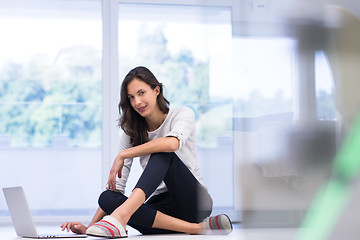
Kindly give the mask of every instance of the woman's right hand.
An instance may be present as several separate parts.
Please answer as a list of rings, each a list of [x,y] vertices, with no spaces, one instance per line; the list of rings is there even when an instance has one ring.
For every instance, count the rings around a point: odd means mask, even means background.
[[[78,234],[86,234],[87,227],[82,224],[79,222],[65,222],[60,226],[62,229],[63,232],[66,229],[68,233],[71,230],[73,233]]]
[[[116,191],[116,174],[120,179],[121,177],[121,173],[124,163],[124,159],[123,159],[118,155],[116,159],[114,160],[112,168],[111,168],[108,180],[108,189],[112,191]]]

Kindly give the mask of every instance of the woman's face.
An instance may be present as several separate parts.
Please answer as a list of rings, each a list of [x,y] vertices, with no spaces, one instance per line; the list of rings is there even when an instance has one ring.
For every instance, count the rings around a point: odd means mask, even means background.
[[[128,97],[132,107],[143,117],[148,117],[155,113],[159,110],[157,103],[157,97],[160,91],[160,87],[158,86],[153,89],[148,84],[143,81],[136,78],[135,78],[129,82],[127,86],[127,89]]]

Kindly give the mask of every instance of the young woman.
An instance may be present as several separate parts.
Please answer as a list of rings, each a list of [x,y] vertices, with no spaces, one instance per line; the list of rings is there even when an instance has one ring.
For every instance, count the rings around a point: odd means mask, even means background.
[[[99,207],[88,227],[78,222],[67,222],[61,225],[62,230],[102,237],[127,237],[126,225],[133,227],[143,234],[155,234],[177,232],[182,232],[192,234],[201,234],[212,233],[227,234],[232,231],[232,225],[229,218],[225,214],[212,217],[208,217],[212,210],[212,200],[206,188],[198,167],[196,148],[195,119],[193,111],[188,107],[169,108],[169,103],[163,95],[163,86],[146,67],[136,67],[127,74],[121,86],[119,109],[121,117],[118,124],[124,131],[120,141],[119,152],[112,166],[108,180],[107,190],[102,193],[99,198]],[[144,170],[129,198],[124,195],[124,190],[134,157],[139,157],[140,163]]]

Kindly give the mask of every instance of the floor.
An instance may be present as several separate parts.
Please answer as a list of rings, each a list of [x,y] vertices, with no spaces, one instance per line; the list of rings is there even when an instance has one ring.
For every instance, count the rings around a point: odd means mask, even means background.
[[[234,224],[234,230],[231,234],[223,236],[215,235],[217,236],[201,235],[173,234],[169,235],[152,235],[150,236],[140,235],[136,230],[129,228],[129,239],[150,240],[160,239],[179,240],[193,239],[198,240],[215,240],[220,239],[235,240],[290,240],[295,238],[297,231],[296,229],[285,228],[281,229],[273,229],[269,228],[263,229],[256,228],[246,229],[241,228],[241,226]],[[22,239],[17,237],[14,230],[12,226],[6,227],[0,227],[0,240],[7,240]],[[38,227],[38,231],[41,233],[45,233],[62,234],[59,228],[54,226],[52,227],[47,226],[45,227]],[[86,239],[100,239],[93,237],[89,237]],[[68,239],[75,239],[73,238],[65,238]]]

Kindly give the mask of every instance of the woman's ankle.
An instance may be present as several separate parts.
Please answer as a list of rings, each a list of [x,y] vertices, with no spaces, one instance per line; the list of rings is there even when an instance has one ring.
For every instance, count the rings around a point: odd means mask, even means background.
[[[204,234],[204,225],[201,221],[201,223],[194,223],[191,230],[190,234],[196,235],[200,235]]]
[[[130,196],[125,202],[112,212],[111,216],[115,218],[125,227],[130,219],[133,213],[144,203],[145,199],[145,193],[140,188],[136,188]]]
[[[113,217],[118,220],[123,227],[126,228],[126,226],[131,216],[131,215],[129,216],[120,212],[117,212],[115,211],[109,216]]]

